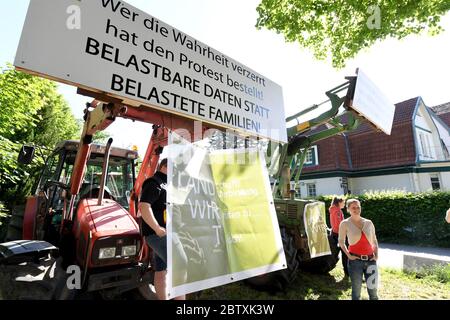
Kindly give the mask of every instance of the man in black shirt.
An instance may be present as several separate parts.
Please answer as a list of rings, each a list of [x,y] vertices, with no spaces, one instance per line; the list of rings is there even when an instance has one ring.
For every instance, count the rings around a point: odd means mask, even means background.
[[[167,179],[167,159],[163,159],[159,165],[158,169],[154,176],[146,180],[143,184],[139,207],[143,220],[142,227],[143,233],[149,246],[152,248],[155,255],[155,276],[154,281],[157,298],[163,300],[167,300],[166,289],[167,249],[166,224],[166,199],[167,195],[166,191]],[[176,298],[179,299],[184,299],[184,295]]]

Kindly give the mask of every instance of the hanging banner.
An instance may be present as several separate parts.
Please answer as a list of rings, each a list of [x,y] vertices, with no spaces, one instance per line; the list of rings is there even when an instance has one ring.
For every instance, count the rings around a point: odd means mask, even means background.
[[[253,70],[177,29],[134,7],[121,0],[100,0],[90,1],[68,0],[31,0],[14,64],[18,69],[123,100],[125,104],[148,107],[238,131],[248,135],[265,137],[278,141],[287,142],[282,89],[279,85]]]
[[[286,263],[278,223],[263,155],[256,150],[209,150],[196,144],[189,144],[172,132],[168,149],[168,221],[167,225],[168,235],[168,269],[167,286],[169,298],[221,285],[285,268]]]
[[[313,258],[331,254],[328,237],[328,233],[327,229],[325,213],[325,204],[322,202],[314,202],[306,205],[304,210],[304,223],[307,236],[309,249],[311,258]]]

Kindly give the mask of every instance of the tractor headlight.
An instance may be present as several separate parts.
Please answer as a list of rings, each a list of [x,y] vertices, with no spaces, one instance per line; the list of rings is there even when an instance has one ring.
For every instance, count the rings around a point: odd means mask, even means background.
[[[110,259],[115,257],[116,255],[116,248],[114,247],[108,247],[106,248],[100,248],[99,253],[99,259]]]
[[[98,238],[93,245],[92,254],[92,263],[94,266],[107,265],[113,265],[125,263],[132,263],[138,261],[141,245],[140,234],[125,237],[121,236],[115,237],[109,236]]]
[[[122,257],[135,256],[136,254],[136,246],[134,245],[130,246],[126,246],[122,247]]]
[[[136,255],[137,250],[136,249],[136,245],[131,245],[127,246],[123,246],[122,248],[122,251],[121,256],[124,257],[128,256],[132,256]]]

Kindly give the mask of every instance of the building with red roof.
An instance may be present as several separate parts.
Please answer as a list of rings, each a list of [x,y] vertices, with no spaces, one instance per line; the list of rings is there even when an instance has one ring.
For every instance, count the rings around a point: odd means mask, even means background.
[[[348,193],[359,194],[372,191],[399,190],[410,192],[421,192],[439,189],[444,190],[450,190],[450,103],[445,104],[431,108],[426,105],[420,96],[396,104],[391,136],[376,130],[367,123],[361,124],[356,130],[320,141],[310,149],[300,179],[299,191],[301,197],[325,194],[344,194]],[[318,131],[326,128],[322,126],[314,130]]]

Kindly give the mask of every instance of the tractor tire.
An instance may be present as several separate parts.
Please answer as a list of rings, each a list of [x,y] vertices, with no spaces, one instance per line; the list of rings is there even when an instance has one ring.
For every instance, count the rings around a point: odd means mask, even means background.
[[[13,208],[11,217],[10,217],[6,233],[5,240],[6,242],[15,240],[19,240],[23,238],[23,222],[25,209],[25,205],[20,205],[22,206],[16,206]]]
[[[62,257],[59,257],[55,262],[53,266],[54,270],[54,274],[52,276],[54,283],[54,291],[52,299],[55,300],[76,300],[79,294],[78,290],[74,289],[68,289],[67,281],[70,275],[66,271],[63,266],[64,266]]]
[[[155,289],[153,285],[154,284],[145,284],[135,289],[130,292],[129,299],[136,300],[157,300]]]
[[[57,266],[57,260],[49,255],[49,256],[38,261],[26,262],[16,265],[0,264],[0,298],[10,300],[50,300],[55,298],[55,293],[58,286],[58,280],[65,272]]]
[[[281,236],[287,264],[287,268],[277,271],[250,278],[245,280],[245,283],[256,290],[272,292],[284,291],[295,279],[297,275],[297,271],[299,266],[299,262],[297,258],[297,250],[294,245],[294,239],[283,226],[280,229]]]
[[[150,282],[144,283],[140,286],[130,291],[124,293],[123,296],[124,296],[126,300],[157,300],[157,298],[154,285],[154,271],[153,269],[149,272],[151,272],[151,277]]]
[[[328,238],[330,246],[331,251],[331,255],[328,255],[302,261],[301,261],[299,257],[299,266],[302,271],[306,271],[312,273],[321,274],[325,274],[329,272],[334,269],[339,260],[339,250],[336,243],[333,238],[329,234]]]

